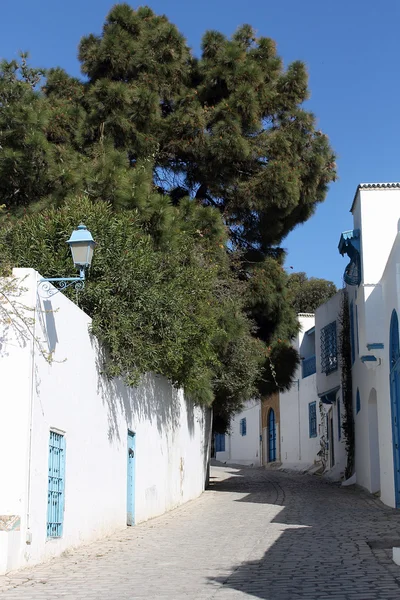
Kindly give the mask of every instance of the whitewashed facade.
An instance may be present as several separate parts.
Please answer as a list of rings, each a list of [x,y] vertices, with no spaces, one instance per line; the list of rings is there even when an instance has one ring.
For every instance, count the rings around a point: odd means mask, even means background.
[[[19,336],[7,323],[2,323],[0,351],[0,465],[1,481],[0,504],[0,573],[43,561],[72,547],[100,538],[126,526],[127,520],[137,523],[158,515],[200,495],[204,489],[208,470],[211,423],[210,411],[194,406],[185,399],[181,390],[174,389],[162,376],[148,375],[139,388],[128,388],[119,380],[106,380],[102,375],[97,342],[89,333],[91,319],[60,292],[48,299],[39,297],[37,285],[38,273],[29,269],[14,269],[14,277],[23,282],[24,291],[19,299],[24,306],[35,310],[34,334],[43,341],[40,346],[33,342],[31,334]],[[49,510],[49,480],[59,482],[63,507],[56,517]],[[50,449],[55,440],[62,445],[56,451],[60,466],[50,471]],[[50,365],[41,354],[41,349],[52,352],[53,360]],[[52,535],[57,528],[60,535]]]
[[[300,330],[292,344],[299,353],[301,361],[295,374],[293,384],[288,391],[280,393],[280,413],[281,429],[280,433],[281,453],[281,460],[283,467],[293,469],[308,469],[318,462],[318,453],[320,449],[319,434],[321,423],[318,399],[316,391],[315,356],[315,323],[314,314],[298,314]]]
[[[400,183],[395,183],[381,184],[361,184],[357,189],[351,210],[354,222],[354,229],[343,233],[339,245],[340,253],[349,255],[350,262],[345,272],[350,305],[353,355],[352,362],[353,405],[355,424],[355,470],[357,483],[373,493],[379,493],[382,501],[389,506],[400,508],[400,378],[398,317],[400,309]]]
[[[262,444],[261,441],[261,405],[259,400],[252,400],[247,402],[243,410],[234,416],[230,424],[229,432],[224,435],[217,434],[215,437],[215,456],[216,460],[229,464],[239,464],[257,466],[261,465]]]
[[[329,476],[337,480],[344,479],[346,464],[346,448],[342,427],[344,416],[344,410],[342,393],[340,359],[339,355],[340,317],[342,301],[342,291],[339,291],[329,300],[318,308],[315,314],[316,362],[316,384],[322,417],[319,435],[321,448],[320,453],[320,458],[326,471],[329,471]]]

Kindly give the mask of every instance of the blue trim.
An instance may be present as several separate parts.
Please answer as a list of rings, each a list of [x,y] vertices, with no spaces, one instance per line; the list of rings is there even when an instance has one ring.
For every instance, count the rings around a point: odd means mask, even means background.
[[[268,419],[268,432],[269,436],[268,459],[269,462],[276,462],[276,426],[275,413],[272,407],[269,412]]]
[[[358,414],[360,412],[361,408],[361,403],[359,389],[357,389],[356,400],[356,414]]]
[[[384,344],[382,343],[371,343],[366,345],[368,350],[379,349],[384,349]]]
[[[49,445],[48,474],[48,499],[47,522],[47,538],[57,538],[62,537],[63,532],[64,512],[65,484],[65,439],[63,435],[50,430]]]
[[[320,398],[323,404],[327,404],[329,405],[334,403],[336,399],[336,391],[338,390],[333,390],[335,391],[332,391],[320,396]]]
[[[309,436],[310,438],[317,437],[317,424],[316,405],[316,401],[309,403]]]
[[[363,355],[365,356],[361,356],[361,360],[363,363],[370,362],[376,362],[377,360],[377,358],[375,356],[371,355]]]
[[[225,434],[217,433],[215,435],[215,452],[225,452]]]
[[[398,319],[396,310],[393,310],[390,325],[390,352],[389,356],[390,362],[390,390],[391,410],[392,432],[393,463],[394,479],[395,504],[396,508],[400,508],[400,350],[399,327]]]
[[[302,378],[305,378],[312,375],[316,373],[316,356],[314,355],[302,360]]]
[[[135,479],[136,439],[136,434],[128,430],[127,445],[127,525],[131,526],[135,524]]]

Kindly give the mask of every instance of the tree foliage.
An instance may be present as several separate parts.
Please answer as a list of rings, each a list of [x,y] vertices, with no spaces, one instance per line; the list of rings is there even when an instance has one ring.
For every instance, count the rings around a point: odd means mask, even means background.
[[[326,135],[316,128],[315,117],[302,106],[309,95],[305,65],[297,61],[285,68],[272,39],[256,36],[250,25],[243,25],[229,38],[214,30],[203,34],[201,57],[195,57],[178,29],[164,16],[156,15],[148,6],[134,10],[127,4],[118,4],[109,11],[101,34],[83,37],[78,50],[85,81],[71,77],[58,66],[46,72],[28,67],[25,54],[20,60],[0,64],[0,199],[9,210],[2,242],[10,247],[3,255],[16,264],[34,266],[48,276],[67,266],[61,240],[83,215],[104,249],[107,240],[115,267],[106,261],[106,252],[100,249],[82,302],[93,318],[93,328],[107,345],[112,372],[131,374],[149,369],[164,373],[170,380],[212,400],[222,422],[256,391],[264,393],[289,386],[297,358],[289,344],[298,327],[291,299],[293,286],[283,268],[284,252],[279,245],[292,228],[308,219],[324,199],[330,182],[335,179],[335,160]],[[117,285],[115,265],[123,265],[124,281]],[[152,271],[147,289],[141,290],[147,268]],[[24,249],[21,236],[29,233],[30,244]],[[189,291],[193,276],[192,294],[197,296],[192,308]],[[214,267],[204,268],[211,253]],[[127,250],[125,262],[116,255]],[[141,318],[146,336],[140,337]],[[116,228],[115,239],[111,233],[111,223]],[[151,289],[155,296],[144,299]]]
[[[337,289],[334,283],[325,279],[315,278],[308,278],[305,272],[293,273],[289,276],[287,286],[291,303],[296,313],[313,313],[321,305],[330,299],[333,295],[337,293]]]

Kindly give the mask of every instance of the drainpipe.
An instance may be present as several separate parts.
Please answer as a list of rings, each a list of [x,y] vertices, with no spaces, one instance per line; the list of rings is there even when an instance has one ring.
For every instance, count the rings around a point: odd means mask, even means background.
[[[30,384],[30,397],[29,420],[29,444],[28,449],[27,498],[27,521],[26,544],[31,544],[32,540],[32,534],[30,530],[31,495],[31,479],[32,457],[33,420],[33,411],[35,387],[35,349],[36,327],[36,313],[37,291],[37,274],[36,271],[33,281],[33,292],[32,296],[33,316],[32,336],[31,345]]]
[[[301,460],[301,430],[300,401],[300,379],[297,380],[298,396],[298,429],[299,449],[299,463]]]

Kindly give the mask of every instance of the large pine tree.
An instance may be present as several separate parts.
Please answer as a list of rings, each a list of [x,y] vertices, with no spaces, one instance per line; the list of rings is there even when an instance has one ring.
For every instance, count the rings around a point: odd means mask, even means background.
[[[255,323],[253,334],[265,347],[264,365],[257,380],[262,394],[289,385],[297,357],[289,345],[297,326],[283,267],[284,251],[279,247],[287,234],[297,225],[307,220],[326,196],[329,183],[335,179],[335,160],[327,136],[315,128],[315,117],[302,106],[309,95],[305,64],[295,61],[285,69],[271,38],[257,37],[250,25],[241,26],[230,39],[215,30],[204,33],[201,57],[194,57],[180,31],[164,16],[155,15],[150,8],[132,9],[127,3],[114,6],[107,17],[101,34],[83,38],[78,49],[85,81],[79,81],[58,68],[48,71],[45,85],[37,92],[24,62],[22,77],[15,76],[17,64],[3,64],[0,93],[10,98],[17,89],[19,96],[0,122],[0,143],[6,151],[3,160],[0,156],[0,195],[11,211],[30,204],[30,208],[59,204],[80,192],[95,201],[106,200],[116,211],[136,209],[144,226],[158,243],[173,243],[176,218],[185,219],[182,205],[188,197],[196,206],[211,207],[220,213],[229,235],[226,248],[233,271],[244,292],[244,311]],[[224,416],[244,400],[229,393],[229,380],[240,376],[240,364],[247,358],[238,345],[221,350],[226,371],[219,371],[214,382],[215,406]],[[199,226],[200,234],[213,240],[213,226],[208,216]],[[21,178],[24,161],[29,166],[27,179]]]

